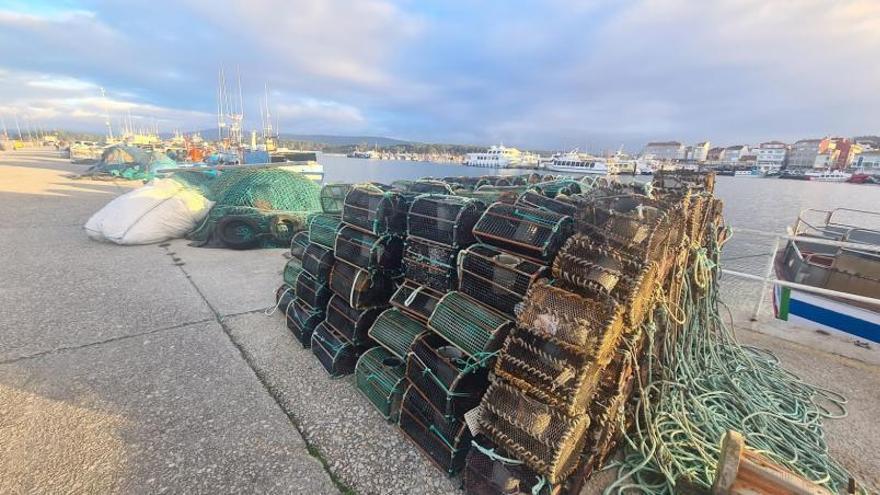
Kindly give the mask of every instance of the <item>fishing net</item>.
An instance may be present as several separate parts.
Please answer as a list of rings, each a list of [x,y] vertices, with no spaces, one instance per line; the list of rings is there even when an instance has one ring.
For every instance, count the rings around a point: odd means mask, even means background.
[[[358,357],[358,349],[330,326],[325,321],[318,325],[312,334],[311,349],[313,353],[327,372],[333,377],[343,376],[353,373]]]
[[[463,247],[475,242],[472,232],[473,227],[485,208],[484,204],[476,200],[457,196],[423,195],[415,198],[410,207],[407,218],[408,224],[408,235],[452,247]]]
[[[527,190],[516,200],[516,206],[539,209],[556,213],[568,216],[573,216],[577,210],[577,206],[570,198],[570,196],[560,195],[550,198],[534,190]]]
[[[352,184],[327,184],[322,186],[319,194],[321,209],[324,213],[338,215],[342,213],[345,197],[352,188]]]
[[[589,423],[589,416],[583,414],[571,417],[556,409],[529,397],[523,392],[501,380],[494,380],[490,386],[481,404],[480,427],[483,434],[525,463],[552,484],[557,484],[575,470],[585,441],[585,431]]]
[[[544,482],[543,478],[521,461],[510,456],[485,437],[479,436],[473,440],[466,458],[466,467],[462,474],[462,481],[465,492],[470,495],[556,495],[561,493],[562,485],[552,486]]]
[[[459,291],[511,317],[515,316],[514,309],[523,299],[532,283],[549,272],[546,266],[502,251],[484,244],[476,244],[461,252],[458,258]]]
[[[365,309],[387,305],[390,297],[395,289],[394,282],[388,275],[378,272],[368,272],[343,261],[338,261],[334,264],[330,277],[330,287],[333,292],[341,296],[352,308]]]
[[[324,308],[327,304],[331,295],[331,291],[327,285],[319,282],[304,271],[298,276],[295,287],[295,291],[296,297],[304,302],[308,305],[314,308]]]
[[[481,241],[521,255],[549,263],[571,233],[572,225],[571,217],[532,208],[519,207],[496,202],[487,209],[473,229],[474,235]]]
[[[404,243],[401,237],[397,235],[374,235],[349,226],[343,226],[338,232],[335,242],[335,257],[358,267],[371,271],[382,270],[389,272],[399,271],[404,247]]]
[[[311,343],[311,336],[314,330],[321,322],[324,318],[324,313],[323,308],[316,308],[311,306],[299,299],[294,299],[292,303],[287,307],[286,315],[288,327],[304,348],[310,347]]]
[[[334,254],[333,250],[317,243],[310,243],[305,249],[302,259],[302,269],[319,283],[326,284],[329,280],[331,272],[335,262]]]
[[[450,418],[437,409],[420,393],[416,387],[410,386],[403,396],[398,424],[404,434],[408,437],[426,454],[428,458],[450,476],[463,469],[465,460],[472,436],[470,432],[462,418]]]
[[[475,359],[482,360],[499,348],[513,323],[495,311],[482,305],[470,297],[457,291],[453,291],[446,294],[437,305],[428,322],[429,328],[463,351],[469,356]]]
[[[404,234],[406,230],[406,214],[408,205],[404,197],[399,192],[385,191],[374,185],[360,185],[355,187],[346,195],[342,215],[343,222],[360,229],[378,235],[393,233]]]
[[[315,214],[310,217],[308,229],[310,242],[322,245],[333,250],[337,232],[341,224],[341,220],[337,215],[333,215],[321,213],[322,214]]]
[[[293,258],[302,259],[305,249],[310,243],[308,230],[304,230],[294,234],[291,239],[290,246],[290,253]]]
[[[437,334],[428,332],[419,336],[412,345],[407,361],[406,375],[410,382],[445,416],[461,418],[466,413],[478,405],[488,385],[488,367],[478,360],[471,359],[462,351],[449,343]]]
[[[355,381],[357,389],[369,400],[385,419],[396,423],[399,414],[401,397],[407,383],[405,376],[405,363],[382,347],[374,347],[364,352],[358,360],[355,370]]]
[[[445,292],[452,290],[456,287],[456,259],[459,249],[412,237],[407,239],[406,247],[403,261],[405,278],[438,291]]]
[[[292,258],[286,262],[283,272],[283,279],[285,284],[292,287],[295,286],[297,277],[303,272],[302,264],[301,261],[295,258]]]
[[[405,279],[392,296],[390,300],[390,304],[400,310],[412,317],[421,321],[426,324],[438,302],[443,297],[443,293],[436,291],[409,279]]]
[[[428,331],[427,327],[422,323],[408,316],[396,308],[390,308],[380,314],[368,332],[369,337],[398,358],[405,360],[412,344],[418,336]]]
[[[360,310],[355,309],[348,305],[343,298],[337,295],[332,296],[326,308],[326,318],[325,323],[344,338],[355,346],[364,347],[371,347],[375,344],[369,337],[368,332],[378,316],[384,309],[383,307]]]

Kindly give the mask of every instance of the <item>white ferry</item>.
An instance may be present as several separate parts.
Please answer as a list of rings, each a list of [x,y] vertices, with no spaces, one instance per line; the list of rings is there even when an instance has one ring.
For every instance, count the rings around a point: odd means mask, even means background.
[[[838,170],[826,170],[822,171],[814,171],[806,172],[804,176],[808,177],[811,181],[834,182],[847,182],[852,176],[852,174],[842,172]]]
[[[547,166],[548,170],[571,173],[607,175],[610,171],[609,165],[606,159],[584,154],[580,154],[576,149],[567,153],[555,155]]]
[[[539,156],[528,152],[522,152],[515,148],[509,148],[501,145],[490,147],[487,151],[478,153],[468,153],[463,163],[466,166],[491,168],[537,168],[539,164]]]

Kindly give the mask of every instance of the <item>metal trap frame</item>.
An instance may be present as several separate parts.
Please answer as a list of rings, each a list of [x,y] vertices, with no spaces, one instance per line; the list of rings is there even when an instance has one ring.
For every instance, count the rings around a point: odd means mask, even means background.
[[[445,292],[455,289],[457,284],[456,273],[456,260],[459,250],[455,248],[418,238],[412,237],[407,239],[403,262],[404,272],[404,277],[419,284],[441,292]]]
[[[290,286],[294,286],[296,282],[296,279],[303,270],[302,264],[301,260],[294,258],[290,258],[286,263],[284,268],[282,277],[286,285]]]
[[[489,365],[469,357],[460,350],[435,333],[429,332],[418,337],[412,345],[407,360],[406,375],[410,382],[445,416],[459,418],[478,405],[488,385]]]
[[[315,308],[310,306],[303,301],[297,298],[288,306],[286,312],[287,326],[304,348],[309,348],[311,344],[311,336],[314,330],[324,319],[324,313],[323,308]]]
[[[469,296],[457,291],[453,291],[444,295],[437,305],[428,322],[429,328],[471,357],[480,360],[489,358],[489,355],[498,349],[514,323],[496,311],[481,304]]]
[[[390,300],[391,305],[412,317],[426,324],[443,294],[428,287],[411,280],[405,278],[403,282],[392,296]]]
[[[327,184],[323,185],[320,191],[319,196],[322,212],[337,215],[341,214],[346,196],[353,186],[352,184],[338,183],[340,184]]]
[[[331,377],[338,377],[353,373],[359,356],[359,349],[324,321],[315,328],[311,338],[311,350],[321,364]]]
[[[508,251],[545,263],[551,262],[556,253],[571,233],[573,221],[571,217],[548,211],[499,203],[493,203],[484,213],[473,229],[474,236],[482,242],[496,246]]]
[[[522,257],[510,254],[492,246],[484,244],[476,244],[459,253],[457,265],[459,291],[470,296],[484,304],[488,305],[511,318],[515,318],[515,307],[522,301],[531,285],[540,278],[548,274],[549,270],[547,266]]]
[[[381,270],[392,273],[400,270],[404,246],[403,239],[397,235],[374,235],[344,224],[339,230],[335,239],[335,257],[356,266],[370,271]]]
[[[353,308],[346,303],[344,298],[334,293],[327,305],[325,322],[333,331],[337,332],[346,340],[355,346],[364,347],[370,347],[375,344],[368,336],[368,331],[378,316],[385,308],[381,307],[360,310]]]
[[[349,306],[359,310],[383,306],[387,306],[389,298],[395,289],[394,283],[389,275],[379,272],[369,272],[341,260],[337,260],[331,272],[329,286],[334,293],[341,296]]]
[[[517,206],[539,209],[573,217],[577,210],[577,205],[566,196],[550,198],[535,190],[527,190],[520,195],[515,204]],[[559,198],[566,198],[565,200]]]
[[[403,396],[399,415],[398,424],[401,430],[428,458],[448,475],[453,475],[464,467],[465,460],[472,436],[463,418],[450,418],[437,409],[413,386],[409,386]]]
[[[374,341],[385,348],[392,354],[404,361],[413,343],[419,336],[428,331],[427,327],[421,322],[407,315],[396,308],[391,308],[381,312],[368,332],[369,337]]]
[[[310,243],[305,249],[302,259],[302,266],[303,270],[320,283],[327,283],[333,266],[335,262],[334,253],[332,249],[317,243]]]
[[[401,359],[393,355],[382,347],[374,347],[365,351],[358,360],[355,369],[355,386],[379,412],[388,421],[397,422],[402,394],[407,384],[405,376],[405,364]]]
[[[466,494],[473,495],[559,495],[562,491],[562,485],[540,484],[541,477],[521,461],[512,457],[485,437],[479,434],[471,443],[471,447],[466,457],[466,465],[462,475],[462,483]]]
[[[339,229],[341,224],[341,220],[338,215],[321,213],[310,215],[308,226],[309,238],[310,242],[322,245],[333,250],[336,234]]]
[[[304,230],[295,233],[291,238],[290,253],[293,258],[301,260],[305,249],[309,242],[309,235],[308,230]]]
[[[582,192],[581,183],[571,179],[560,178],[542,182],[535,185],[535,189],[548,198],[554,198],[560,195],[568,195],[579,194]]]
[[[408,187],[407,192],[421,194],[444,195],[449,195],[453,194],[453,190],[451,186],[445,182],[440,180],[426,179],[423,178],[412,182]]]
[[[370,233],[378,235],[389,233],[405,234],[406,230],[406,213],[408,205],[406,200],[399,192],[385,191],[374,185],[359,185],[352,188],[345,197],[342,213],[342,221],[350,225]]]
[[[407,217],[408,228],[407,233],[410,238],[417,237],[422,239],[452,247],[462,247],[476,242],[472,232],[473,227],[486,207],[483,203],[475,199],[458,196],[426,194],[415,198],[410,205]]]
[[[325,308],[332,294],[332,293],[327,285],[320,283],[306,272],[302,272],[298,277],[295,287],[295,293],[297,298],[303,301],[310,306],[314,308]]]

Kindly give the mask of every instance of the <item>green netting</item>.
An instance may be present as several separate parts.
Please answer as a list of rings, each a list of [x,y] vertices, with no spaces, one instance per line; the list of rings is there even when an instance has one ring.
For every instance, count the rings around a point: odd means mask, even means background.
[[[395,308],[384,311],[376,320],[368,333],[371,338],[384,347],[398,358],[405,359],[417,337],[428,330],[423,324]]]
[[[291,287],[295,286],[297,278],[303,271],[302,265],[300,260],[294,258],[290,258],[284,267],[283,276],[284,283]]]
[[[430,329],[444,337],[448,341],[472,357],[482,357],[485,353],[496,351],[513,323],[504,317],[480,304],[475,300],[457,291],[446,294],[437,305],[428,323]]]
[[[341,223],[339,216],[323,213],[311,214],[308,225],[310,241],[324,246],[333,249],[335,243],[336,235]]]
[[[355,371],[356,387],[379,411],[385,419],[396,422],[399,413],[401,397],[407,383],[405,376],[405,364],[403,360],[394,356],[382,347],[375,347],[366,351],[358,360]]]

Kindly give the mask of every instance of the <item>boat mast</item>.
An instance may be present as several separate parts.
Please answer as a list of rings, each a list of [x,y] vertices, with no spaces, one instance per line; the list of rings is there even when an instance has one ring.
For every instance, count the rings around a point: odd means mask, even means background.
[[[113,135],[112,126],[110,121],[109,110],[107,103],[105,91],[103,87],[100,88],[103,104],[104,102],[105,120],[105,125],[107,126],[108,136],[108,141],[112,142],[114,138]]]

